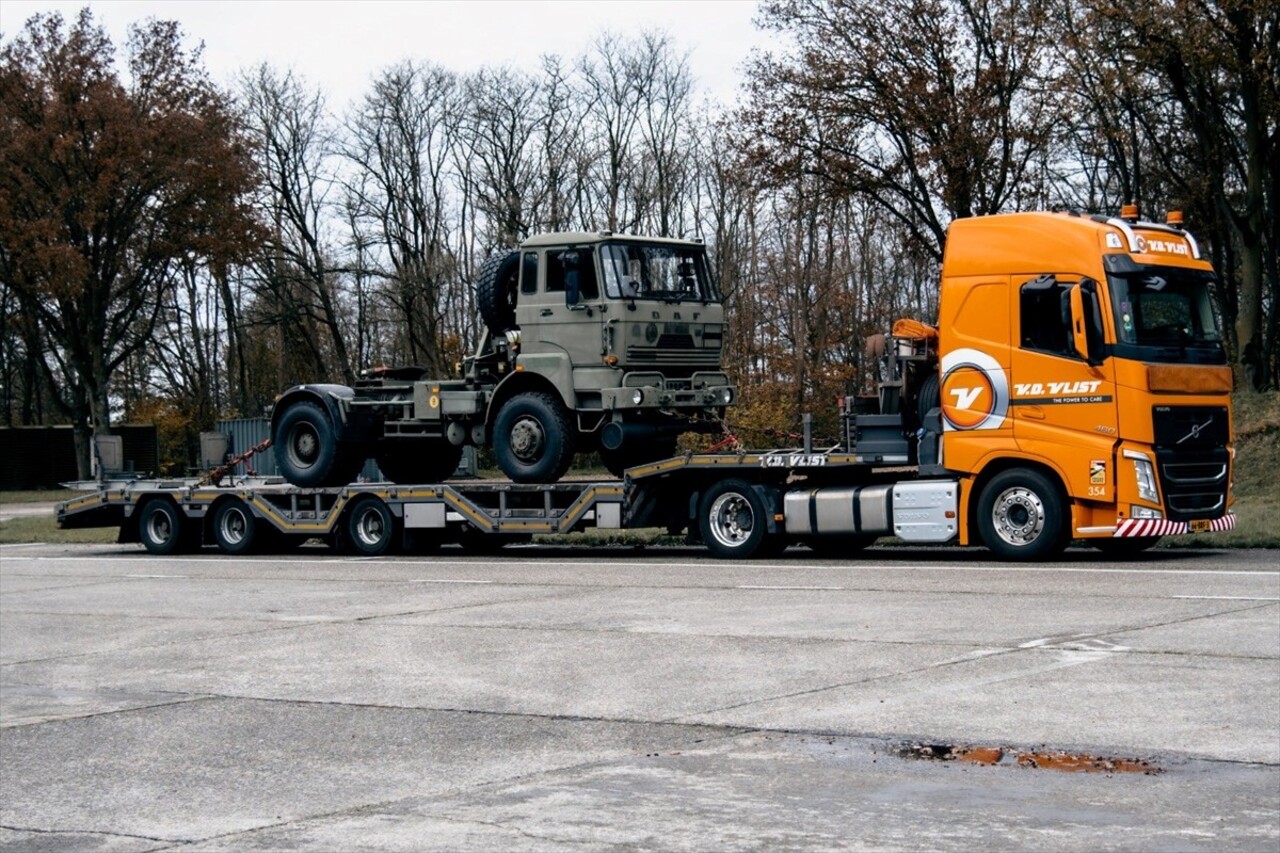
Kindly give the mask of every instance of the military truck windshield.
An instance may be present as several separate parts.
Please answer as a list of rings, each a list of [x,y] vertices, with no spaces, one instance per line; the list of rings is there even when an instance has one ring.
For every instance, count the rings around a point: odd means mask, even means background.
[[[1206,274],[1166,267],[1145,267],[1131,273],[1108,276],[1117,333],[1116,355],[1145,361],[1214,364],[1226,363],[1225,353],[1210,291],[1214,279]]]
[[[641,300],[717,302],[719,298],[710,277],[703,249],[699,246],[686,247],[666,244],[611,243],[601,246],[600,257],[606,292],[612,298]]]

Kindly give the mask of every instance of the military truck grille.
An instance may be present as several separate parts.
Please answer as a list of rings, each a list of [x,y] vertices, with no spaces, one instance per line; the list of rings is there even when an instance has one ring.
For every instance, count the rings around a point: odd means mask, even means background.
[[[627,362],[631,365],[677,366],[686,365],[715,367],[720,364],[720,349],[684,347],[664,347],[661,337],[657,347],[629,346],[626,351]]]
[[[1226,407],[1192,406],[1155,406],[1153,410],[1153,431],[1155,440],[1157,472],[1169,519],[1177,521],[1222,517],[1226,512],[1226,496],[1229,477],[1229,457],[1226,446],[1229,435],[1229,423]]]

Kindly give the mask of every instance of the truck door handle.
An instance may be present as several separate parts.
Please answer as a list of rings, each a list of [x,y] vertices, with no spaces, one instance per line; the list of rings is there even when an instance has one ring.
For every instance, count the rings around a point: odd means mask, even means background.
[[[545,317],[549,317],[553,315],[553,310],[549,308],[545,308],[540,311],[540,316]]]
[[[1021,407],[1021,411],[1024,417],[1043,420],[1046,416],[1042,407],[1035,405]]]

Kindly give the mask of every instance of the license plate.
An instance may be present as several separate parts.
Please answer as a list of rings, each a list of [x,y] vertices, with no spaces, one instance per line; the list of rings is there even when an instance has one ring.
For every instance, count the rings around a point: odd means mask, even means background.
[[[1190,520],[1190,532],[1197,533],[1210,532],[1212,523],[1211,520],[1206,519]]]

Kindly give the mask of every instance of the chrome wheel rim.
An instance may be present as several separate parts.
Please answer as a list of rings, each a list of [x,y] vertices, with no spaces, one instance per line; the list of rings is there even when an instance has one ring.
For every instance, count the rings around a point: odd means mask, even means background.
[[[237,507],[233,507],[222,513],[219,525],[219,529],[222,540],[228,544],[234,545],[242,543],[247,536],[248,520],[243,510]]]
[[[1026,546],[1036,541],[1044,531],[1046,523],[1046,512],[1042,501],[1034,491],[1022,486],[1017,486],[1006,489],[998,495],[992,509],[992,520],[995,531],[1001,540],[1012,546],[1021,547]]]
[[[712,503],[709,513],[709,528],[714,539],[721,545],[727,548],[738,548],[743,546],[755,528],[755,516],[750,501],[744,496],[736,492],[731,492],[718,496]]]
[[[384,518],[376,509],[370,508],[363,511],[357,518],[354,527],[354,534],[361,543],[367,546],[375,546],[380,544],[386,534],[386,527]]]

